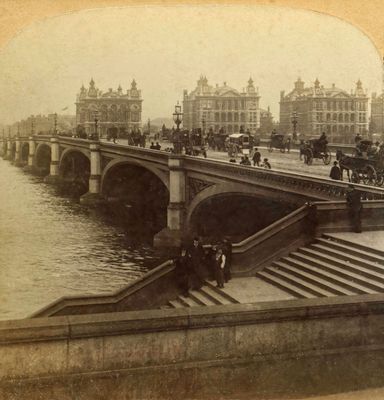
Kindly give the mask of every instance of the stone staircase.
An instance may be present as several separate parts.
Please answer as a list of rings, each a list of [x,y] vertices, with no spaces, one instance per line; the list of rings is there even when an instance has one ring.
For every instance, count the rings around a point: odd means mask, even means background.
[[[167,305],[161,308],[173,308],[192,307],[201,306],[224,305],[239,303],[239,302],[223,291],[212,284],[208,281],[205,281],[203,286],[198,290],[189,290],[189,297],[184,296],[180,295],[174,300],[169,301]]]
[[[384,252],[328,235],[324,234],[311,244],[300,248],[286,256],[274,262],[268,267],[256,273],[257,277],[269,283],[298,298],[307,298],[382,293],[384,292]]]

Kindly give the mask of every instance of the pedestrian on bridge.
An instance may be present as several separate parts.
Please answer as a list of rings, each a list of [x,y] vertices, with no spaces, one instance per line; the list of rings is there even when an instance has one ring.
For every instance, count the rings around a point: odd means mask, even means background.
[[[265,168],[266,169],[271,169],[271,165],[268,160],[268,158],[264,158],[263,163],[262,162],[261,167]]]
[[[258,148],[255,148],[254,151],[253,158],[252,156],[253,166],[256,166],[256,164],[259,168],[261,159],[261,154],[258,150]]]
[[[331,169],[330,174],[330,178],[334,180],[341,180],[341,170],[339,166],[337,161],[335,161],[334,164]]]

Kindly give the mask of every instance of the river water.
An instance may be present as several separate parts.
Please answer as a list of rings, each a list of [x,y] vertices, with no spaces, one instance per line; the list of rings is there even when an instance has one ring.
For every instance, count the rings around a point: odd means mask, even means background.
[[[110,293],[133,281],[158,264],[159,259],[150,245],[137,238],[134,233],[127,233],[100,213],[82,206],[72,199],[60,196],[56,187],[43,183],[41,178],[32,176],[13,166],[8,161],[0,160],[0,320],[24,318],[53,301],[63,296],[74,295]]]

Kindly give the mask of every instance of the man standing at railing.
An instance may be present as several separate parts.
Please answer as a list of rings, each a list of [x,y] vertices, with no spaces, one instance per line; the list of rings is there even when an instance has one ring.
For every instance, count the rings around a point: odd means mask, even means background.
[[[348,208],[348,212],[353,231],[357,233],[362,233],[361,220],[361,215],[362,209],[361,196],[359,191],[355,189],[355,187],[349,183],[346,195],[346,199]]]

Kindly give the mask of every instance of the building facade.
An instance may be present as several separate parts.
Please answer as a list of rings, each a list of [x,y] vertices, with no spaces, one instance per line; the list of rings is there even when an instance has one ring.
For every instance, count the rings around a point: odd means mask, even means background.
[[[223,86],[218,85],[214,86],[209,85],[206,77],[201,76],[197,83],[197,87],[189,93],[184,89],[183,106],[183,124],[184,128],[189,130],[197,128],[201,128],[204,132],[212,129],[215,133],[221,131],[228,134],[240,132],[241,128],[245,131],[249,129],[251,133],[255,133],[260,125],[260,114],[259,103],[260,97],[257,90],[254,86],[253,80],[250,78],[246,88],[241,92],[230,87],[224,82]]]
[[[76,119],[74,115],[68,115],[52,114],[44,115],[38,114],[40,115],[32,115],[25,119],[23,119],[11,125],[8,130],[12,137],[18,134],[21,136],[40,135],[50,135],[54,134],[55,128],[55,120],[56,122],[56,133],[70,135],[74,132]]]
[[[105,93],[96,88],[94,80],[91,79],[88,90],[82,85],[80,92],[77,96],[76,107],[76,121],[77,127],[84,130],[87,135],[94,134],[96,127],[95,119],[97,119],[98,133],[102,138],[113,132],[121,135],[132,132],[139,129],[141,125],[142,102],[141,91],[137,89],[137,85],[134,79],[132,82],[131,88],[124,93],[120,85],[116,91],[111,88]]]
[[[294,88],[290,93],[286,94],[283,90],[280,95],[280,121],[279,130],[283,133],[293,134],[293,126],[292,121],[294,114],[296,114],[297,126],[297,131],[300,136],[307,138],[320,135],[322,131],[327,134],[328,140],[332,142],[352,143],[354,139],[355,134],[359,133],[364,136],[368,134],[368,97],[363,88],[360,79],[356,84],[356,88],[349,93],[344,90],[338,88],[333,84],[331,88],[326,88],[320,84],[318,79],[314,82],[314,86],[306,88],[304,82],[299,78],[294,84]]]
[[[384,134],[384,93],[378,96],[376,93],[372,93],[371,106],[371,114],[370,129],[371,133],[377,133]]]

